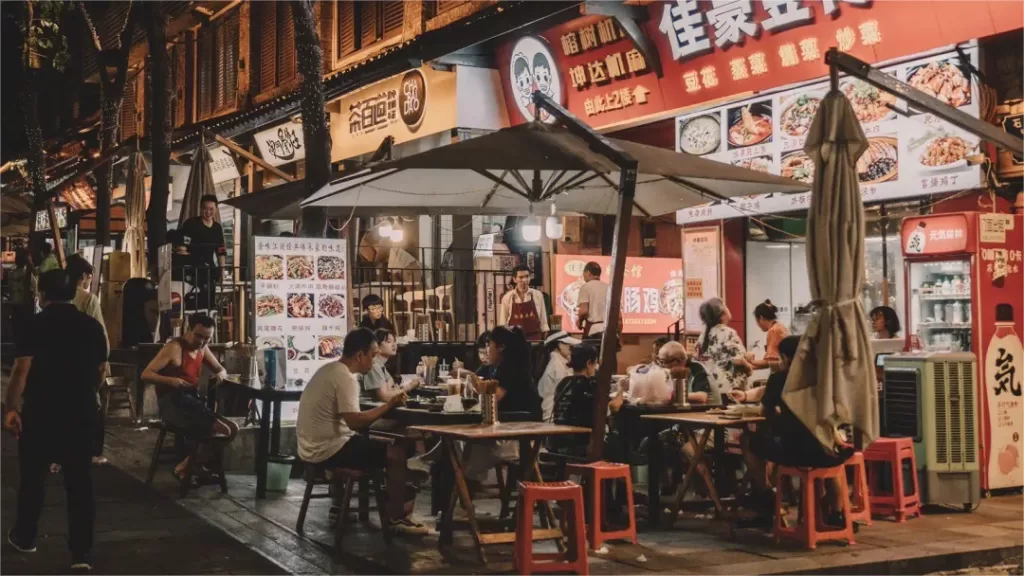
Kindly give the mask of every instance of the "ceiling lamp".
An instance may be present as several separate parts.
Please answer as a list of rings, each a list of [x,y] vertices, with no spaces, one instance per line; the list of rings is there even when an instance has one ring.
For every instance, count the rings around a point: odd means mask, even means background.
[[[395,226],[391,228],[389,235],[390,240],[394,243],[399,243],[403,242],[404,238],[404,229],[398,226]]]
[[[538,242],[541,237],[541,227],[535,218],[531,216],[523,221],[521,228],[522,239],[527,242]]]
[[[545,227],[545,234],[548,239],[558,239],[562,238],[564,229],[561,218],[555,216],[556,208],[553,203],[551,206],[551,215],[546,218]]]
[[[378,230],[379,234],[382,238],[390,238],[393,228],[390,218],[385,218],[383,222],[379,226]]]

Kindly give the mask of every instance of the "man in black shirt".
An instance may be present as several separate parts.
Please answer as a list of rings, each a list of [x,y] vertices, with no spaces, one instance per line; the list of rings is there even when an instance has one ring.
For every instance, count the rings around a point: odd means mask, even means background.
[[[196,284],[198,288],[196,309],[207,309],[212,301],[212,286],[220,276],[220,269],[225,265],[226,253],[222,226],[214,219],[218,209],[217,197],[213,195],[204,195],[201,200],[201,216],[187,219],[180,227],[184,243],[191,257],[191,265],[195,267]]]
[[[361,319],[359,326],[375,331],[379,329],[385,329],[393,333],[395,332],[394,326],[391,322],[384,314],[384,303],[379,295],[370,293],[362,299],[362,308],[365,312]]]
[[[75,287],[64,270],[54,270],[41,275],[38,288],[42,312],[34,317],[27,337],[18,342],[6,403],[4,427],[19,437],[20,483],[15,527],[7,534],[8,542],[20,552],[33,552],[44,495],[44,481],[52,462],[62,466],[69,510],[69,547],[72,553],[72,571],[89,571],[87,556],[92,546],[95,510],[92,489],[91,466],[93,418],[98,417],[96,392],[103,374],[108,352],[107,342],[102,326],[93,318],[77,310],[70,302],[75,293]],[[16,409],[23,399],[24,404],[20,413]]]

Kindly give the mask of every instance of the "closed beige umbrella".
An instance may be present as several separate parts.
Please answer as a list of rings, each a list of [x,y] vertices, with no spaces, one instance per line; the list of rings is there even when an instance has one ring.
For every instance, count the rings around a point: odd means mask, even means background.
[[[192,156],[192,168],[190,172],[183,198],[178,223],[179,228],[189,218],[201,216],[201,198],[205,195],[216,195],[216,190],[210,167],[210,156],[205,144],[201,142]],[[215,211],[214,220],[220,222],[219,211]]]
[[[126,228],[124,240],[124,251],[129,253],[131,257],[131,277],[146,277],[147,269],[145,226],[145,217],[146,205],[145,190],[146,164],[144,155],[141,151],[137,150],[131,153],[129,159],[125,199],[125,206]]]
[[[826,96],[814,120],[804,148],[815,164],[815,175],[808,221],[807,260],[811,293],[817,308],[802,339],[785,385],[782,399],[831,454],[836,448],[835,429],[842,424],[852,424],[866,446],[878,436],[878,409],[875,374],[865,311],[859,297],[865,277],[864,253],[865,221],[856,168],[857,160],[867,147],[867,141],[849,102],[841,92],[834,90]]]

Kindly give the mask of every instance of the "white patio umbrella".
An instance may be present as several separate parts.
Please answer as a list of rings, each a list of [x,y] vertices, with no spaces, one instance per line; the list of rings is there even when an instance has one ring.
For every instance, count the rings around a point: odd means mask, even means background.
[[[147,273],[146,242],[145,231],[145,214],[146,208],[145,187],[146,165],[144,154],[139,150],[134,150],[128,160],[128,168],[125,198],[125,209],[126,227],[124,239],[124,247],[131,257],[131,277],[145,277]]]
[[[807,260],[811,293],[817,308],[801,341],[784,388],[783,399],[791,410],[831,453],[837,449],[835,430],[840,424],[852,424],[866,446],[878,436],[878,407],[874,366],[865,311],[859,297],[865,277],[864,254],[865,221],[856,168],[856,161],[867,148],[867,140],[846,97],[836,89],[824,99],[812,124],[804,149],[816,165],[808,222]]]
[[[619,195],[619,172],[616,163],[591,149],[584,140],[561,127],[540,123],[529,123],[380,164],[332,181],[301,204],[326,208],[334,215],[417,214],[459,214],[548,215],[552,203],[561,214],[617,214]],[[639,162],[633,214],[637,216],[658,216],[714,200],[761,193],[803,191],[809,187],[797,181],[650,146],[608,138],[610,142]]]

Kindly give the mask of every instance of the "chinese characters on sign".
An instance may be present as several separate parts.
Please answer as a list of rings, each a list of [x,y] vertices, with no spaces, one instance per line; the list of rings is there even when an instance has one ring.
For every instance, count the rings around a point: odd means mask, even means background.
[[[256,134],[254,136],[262,158],[272,165],[279,166],[304,159],[305,155],[305,150],[302,139],[301,124],[295,121],[290,121],[284,124]]]
[[[998,348],[998,356],[995,361],[997,369],[993,376],[996,383],[994,390],[996,396],[1008,392],[1013,395],[1020,397],[1022,393],[1020,380],[1017,377],[1013,354],[1007,352],[1005,348]]]
[[[356,134],[368,133],[385,128],[397,119],[398,105],[398,90],[390,89],[352,104],[349,108],[349,134]]]
[[[576,30],[568,31],[560,37],[562,52],[564,56],[574,56],[580,53],[596,49],[602,46],[614,43],[623,38],[624,35],[613,19],[607,18],[595,24],[588,24]]]

